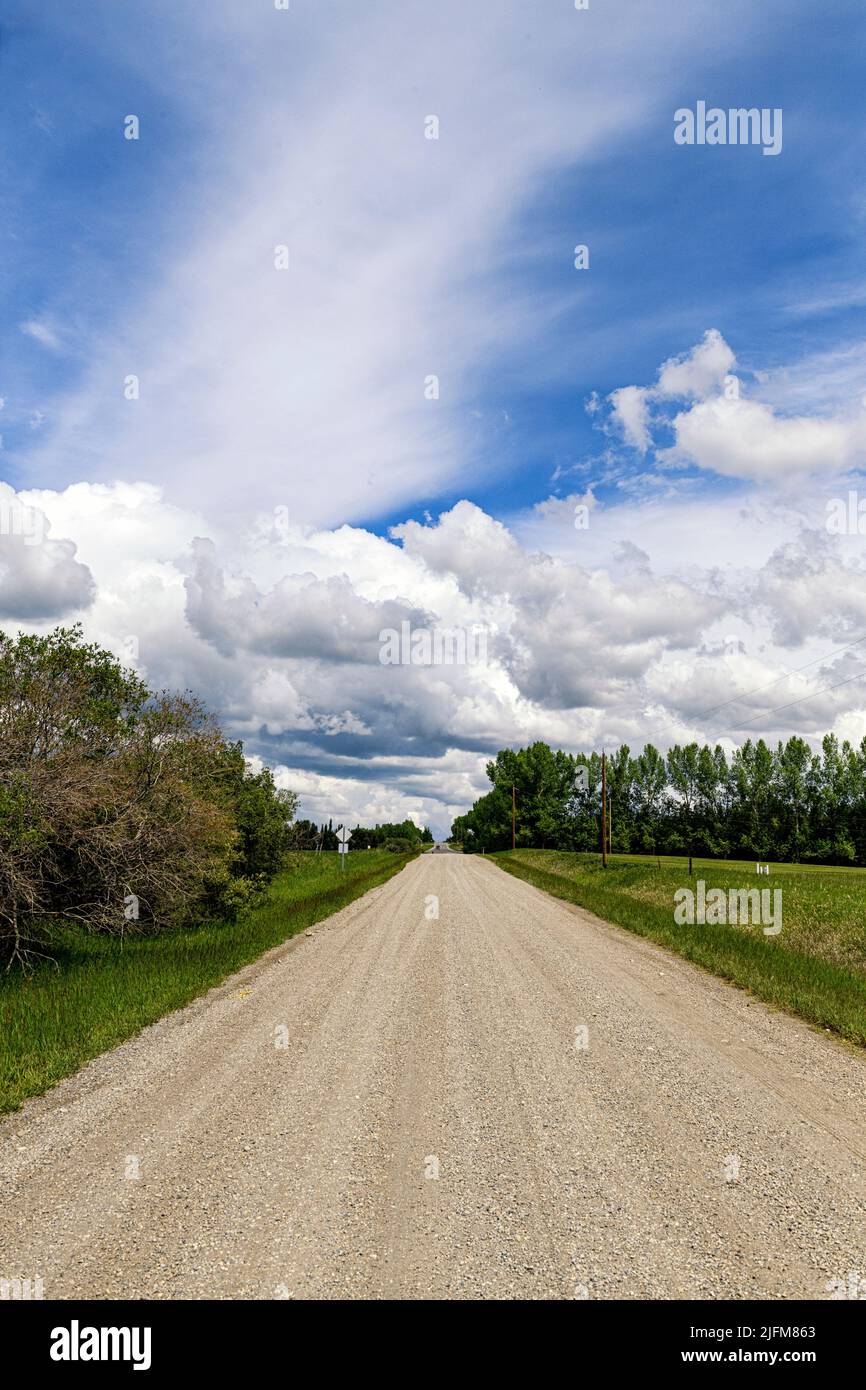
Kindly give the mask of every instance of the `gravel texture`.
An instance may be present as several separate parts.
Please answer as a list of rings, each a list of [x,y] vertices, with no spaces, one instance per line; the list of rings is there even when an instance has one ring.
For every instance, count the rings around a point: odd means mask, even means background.
[[[0,1125],[0,1278],[43,1278],[46,1298],[555,1298],[829,1298],[831,1280],[866,1279],[866,1056],[746,996],[654,946],[541,893],[479,858],[435,853],[414,861],[392,880],[103,1057]]]

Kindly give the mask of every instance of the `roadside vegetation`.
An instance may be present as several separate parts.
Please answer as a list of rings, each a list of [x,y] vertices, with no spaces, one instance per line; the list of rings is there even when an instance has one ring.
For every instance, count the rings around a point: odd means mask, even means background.
[[[298,798],[276,787],[269,769],[252,769],[239,742],[230,742],[194,695],[155,691],[111,654],[84,641],[79,626],[40,636],[0,637],[0,963],[26,969],[46,954],[60,925],[77,925],[91,934],[119,936],[198,926],[204,921],[233,919],[249,905],[281,866]]]
[[[42,1092],[87,1061],[188,1002],[283,941],[333,913],[398,872],[416,853],[375,850],[349,855],[344,869],[336,853],[291,852],[260,903],[231,921],[137,935],[92,934],[80,925],[58,922],[47,945],[54,961],[37,961],[32,971],[0,973],[0,1112],[14,1110],[28,1097]]]
[[[611,849],[618,852],[840,865],[866,865],[866,737],[857,746],[828,734],[817,753],[801,738],[793,737],[771,749],[762,739],[748,740],[730,756],[721,746],[674,745],[665,756],[649,744],[635,757],[625,744],[606,759]],[[539,741],[527,748],[501,750],[486,768],[493,789],[453,822],[452,837],[465,851],[490,851],[511,848],[513,787],[516,799],[516,847],[593,851],[601,847],[601,760],[597,754],[573,756]]]
[[[269,769],[246,757],[241,742],[231,742],[193,694],[153,691],[139,675],[84,637],[78,626],[41,635],[0,636],[0,1110],[13,1108],[112,1045],[185,1003],[265,951],[390,877],[433,838],[410,822],[354,831],[345,864],[336,852],[340,827],[295,820],[298,796],[277,786]]]
[[[755,861],[695,860],[690,878],[687,858],[612,855],[605,870],[598,855],[534,849],[495,853],[492,858],[502,869],[560,898],[586,908],[598,916],[654,941],[764,1000],[860,1045],[866,1045],[866,870],[772,863],[768,875],[757,876]],[[700,878],[709,889],[781,889],[784,925],[778,936],[766,937],[759,926],[727,925],[677,925],[674,919],[674,894],[684,887],[693,887]]]

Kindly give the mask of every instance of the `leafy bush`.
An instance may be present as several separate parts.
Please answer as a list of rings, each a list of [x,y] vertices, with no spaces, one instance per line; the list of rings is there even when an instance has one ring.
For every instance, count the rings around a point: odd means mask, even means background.
[[[40,636],[0,637],[0,953],[9,964],[39,953],[51,920],[74,921],[100,933],[152,930],[200,921],[203,911],[230,917],[279,866],[297,801],[294,794],[277,790],[269,771],[250,772],[240,744],[228,744],[215,722],[193,696],[153,692],[109,653],[84,641],[79,626]]]

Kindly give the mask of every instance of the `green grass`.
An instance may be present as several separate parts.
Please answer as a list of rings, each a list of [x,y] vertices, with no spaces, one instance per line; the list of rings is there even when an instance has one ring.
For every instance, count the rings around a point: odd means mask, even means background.
[[[273,947],[334,912],[393,875],[415,856],[373,850],[349,855],[346,871],[341,871],[337,853],[297,853],[289,856],[286,869],[270,886],[266,899],[239,921],[152,936],[126,936],[125,940],[91,936],[78,929],[57,933],[51,947],[56,964],[42,962],[29,977],[13,971],[0,976],[0,1112],[14,1110],[28,1097],[40,1093],[97,1055],[188,1002]]]
[[[756,876],[754,862],[694,860],[694,877],[689,879],[687,858],[661,858],[615,855],[603,871],[599,856],[539,850],[519,850],[489,856],[503,869],[553,895],[587,908],[598,916],[656,942],[764,1000],[858,1044],[866,1046],[866,870],[772,864],[769,876]],[[674,892],[679,888],[694,888],[699,877],[710,888],[778,888],[782,890],[782,931],[775,937],[766,937],[759,926],[677,925],[674,920]]]

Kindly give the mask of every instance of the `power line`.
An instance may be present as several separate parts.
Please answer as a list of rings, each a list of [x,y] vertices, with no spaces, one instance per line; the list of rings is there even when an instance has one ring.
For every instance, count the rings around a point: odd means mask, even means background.
[[[788,672],[763,686],[744,692],[739,695],[716,706],[698,712],[690,717],[696,719],[704,717],[745,699],[754,694],[760,693],[787,679],[791,676],[815,665],[823,663],[844,652],[866,641],[866,635],[864,637],[809,662]]]
[[[751,719],[744,721],[737,726],[738,730],[772,714],[784,711],[815,698],[822,694],[831,692],[854,681],[863,679],[866,674],[866,669],[839,682],[821,689],[787,704],[767,710],[762,711]],[[724,736],[724,732],[712,736],[716,738]],[[733,733],[733,730],[729,730],[725,733]]]

